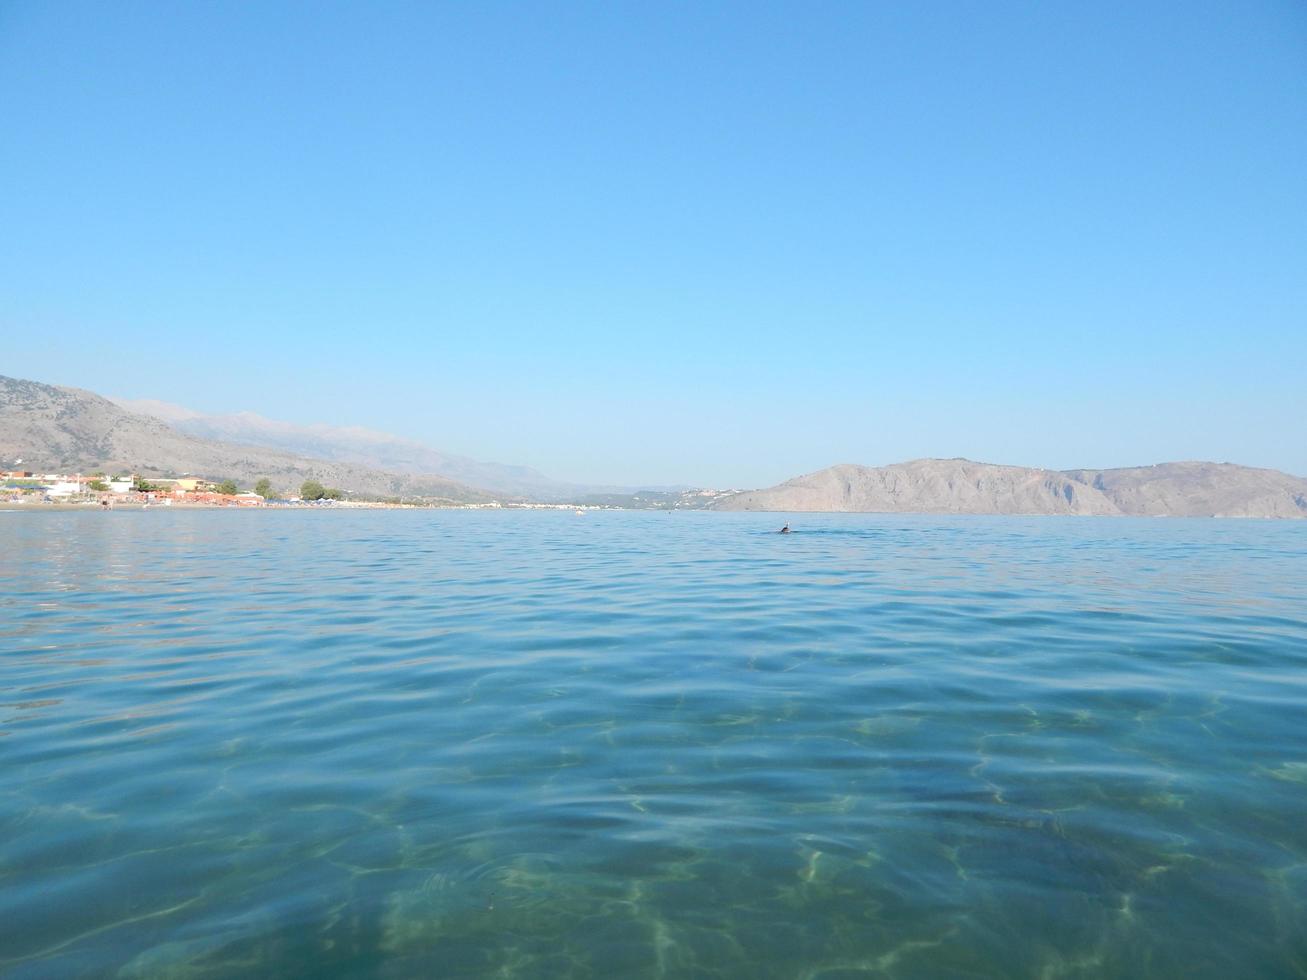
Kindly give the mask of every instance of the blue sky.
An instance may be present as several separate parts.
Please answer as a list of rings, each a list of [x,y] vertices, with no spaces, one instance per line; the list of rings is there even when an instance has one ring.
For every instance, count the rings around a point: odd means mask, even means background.
[[[1208,457],[1307,473],[1307,6],[1295,2],[1032,4],[977,3],[658,4],[0,3],[0,373],[216,410],[383,428],[479,458],[531,464],[561,479],[758,486],[833,464],[951,455],[1048,467],[1103,466]]]

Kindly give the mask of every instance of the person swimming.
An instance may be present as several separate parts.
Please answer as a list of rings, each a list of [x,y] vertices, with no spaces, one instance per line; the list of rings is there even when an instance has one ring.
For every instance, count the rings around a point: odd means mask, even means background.
[[[784,534],[792,533],[788,524],[783,526],[779,533]]]

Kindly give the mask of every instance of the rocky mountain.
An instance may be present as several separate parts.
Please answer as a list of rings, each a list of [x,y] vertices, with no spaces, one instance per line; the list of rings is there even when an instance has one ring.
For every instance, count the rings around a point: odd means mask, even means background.
[[[1076,470],[1065,473],[1068,477],[1096,488],[1115,504],[1123,514],[1165,516],[1204,516],[1290,518],[1307,517],[1307,481],[1278,471],[1241,466],[1227,463],[1195,462],[1175,462],[1151,466],[1102,470]]]
[[[214,417],[162,402],[114,402],[88,391],[0,377],[0,466],[21,458],[29,469],[136,472],[148,476],[193,475],[213,479],[234,479],[246,487],[267,476],[278,489],[293,490],[308,478],[368,497],[401,497],[464,502],[520,497],[542,500],[583,500],[615,506],[667,509],[702,508],[725,510],[1180,516],[1307,518],[1307,480],[1276,471],[1221,463],[1183,462],[1122,469],[1058,471],[981,463],[963,459],[924,459],[881,467],[842,464],[765,489],[735,493],[633,491],[629,488],[581,486],[553,481],[529,468],[486,463],[439,452],[420,443],[367,429],[293,425],[246,413]]]
[[[361,427],[341,427],[322,424],[303,425],[267,418],[252,412],[207,415],[178,405],[152,400],[112,399],[121,407],[132,412],[160,419],[179,432],[204,438],[275,449],[306,457],[412,475],[434,475],[504,494],[544,501],[575,501],[594,494],[630,492],[628,488],[574,484],[553,480],[531,467],[480,461],[444,452],[416,441]]]
[[[148,476],[192,475],[212,479],[233,479],[247,487],[265,476],[280,490],[295,490],[306,478],[372,498],[399,497],[464,502],[493,500],[492,493],[440,475],[419,475],[375,469],[352,461],[313,459],[275,448],[217,440],[178,431],[156,417],[131,412],[92,392],[0,376],[0,465],[22,458],[24,468],[40,471],[133,472]]]
[[[741,511],[902,512],[976,514],[1043,514],[1307,518],[1307,480],[1275,471],[1228,464],[1185,462],[1124,469],[1055,471],[975,462],[963,459],[923,459],[881,467],[844,464],[792,479],[769,489],[739,493],[713,503],[713,509]]]

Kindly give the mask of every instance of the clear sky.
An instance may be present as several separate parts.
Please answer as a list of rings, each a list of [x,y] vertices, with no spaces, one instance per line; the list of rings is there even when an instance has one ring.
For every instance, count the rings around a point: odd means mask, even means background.
[[[832,464],[946,455],[1051,467],[1126,465],[1185,458],[1228,460],[1307,474],[1307,5],[1299,2],[947,3],[17,3],[0,0],[0,373],[219,412],[245,409],[292,421],[371,425],[482,459],[531,464],[560,479],[755,487]]]

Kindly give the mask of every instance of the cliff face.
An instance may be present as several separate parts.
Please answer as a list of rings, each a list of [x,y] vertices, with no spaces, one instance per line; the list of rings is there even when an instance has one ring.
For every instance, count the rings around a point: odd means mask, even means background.
[[[128,412],[104,398],[84,390],[0,377],[0,461],[23,460],[23,468],[39,471],[136,472],[149,477],[188,474],[210,479],[234,479],[246,487],[265,476],[281,491],[296,490],[306,478],[368,497],[404,496],[461,501],[489,500],[489,493],[443,477],[391,473],[349,463],[304,458],[288,452],[202,438],[178,432],[157,418]]]
[[[792,479],[773,488],[736,494],[717,503],[715,509],[742,511],[881,512],[1183,516],[1307,517],[1307,481],[1271,470],[1212,463],[1174,463],[1129,469],[1056,471],[954,460],[927,459],[875,468],[844,464]]]

